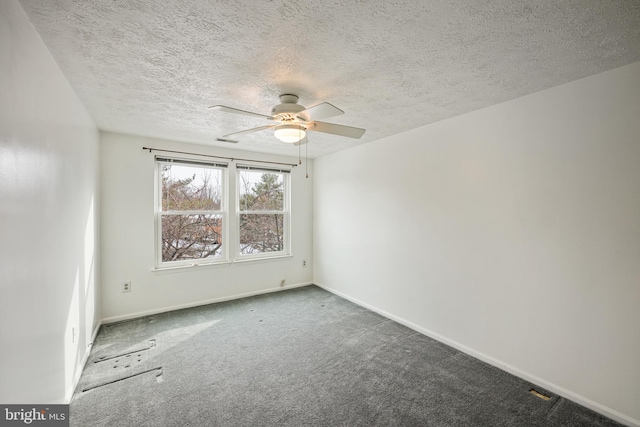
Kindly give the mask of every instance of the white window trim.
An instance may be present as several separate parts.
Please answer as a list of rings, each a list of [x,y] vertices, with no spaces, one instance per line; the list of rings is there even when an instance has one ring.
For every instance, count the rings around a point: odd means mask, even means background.
[[[193,162],[222,171],[222,189],[223,193],[221,211],[170,211],[162,212],[161,177],[160,166],[163,162],[155,157],[154,162],[154,264],[151,272],[177,272],[192,268],[202,268],[220,266],[229,266],[235,263],[253,262],[286,259],[292,257],[291,246],[291,170],[275,168],[267,166],[263,167],[256,160],[257,165],[251,165],[252,170],[283,174],[284,192],[283,211],[241,211],[239,206],[240,200],[240,170],[231,164],[224,166],[221,162],[202,160],[198,158],[163,156],[161,158],[186,163]],[[209,214],[222,216],[222,256],[215,258],[209,258],[193,260],[162,262],[162,227],[161,219],[163,214]],[[253,254],[240,254],[240,214],[283,214],[283,241],[284,247],[282,251]],[[231,200],[234,201],[234,215],[230,215]]]
[[[266,167],[252,166],[250,170],[260,171],[279,174],[283,175],[284,194],[283,207],[283,211],[240,211],[240,191],[241,180],[239,179],[240,171],[238,167],[234,168],[236,181],[235,198],[235,233],[236,235],[234,240],[236,248],[235,255],[235,261],[240,262],[273,258],[282,258],[291,256],[291,229],[290,214],[291,170],[286,170]],[[283,214],[283,251],[266,252],[255,254],[242,254],[240,251],[240,214]]]
[[[154,224],[155,240],[154,245],[155,261],[153,270],[157,271],[189,267],[222,264],[229,263],[229,245],[228,238],[224,237],[229,235],[229,229],[228,197],[229,199],[228,171],[229,167],[221,167],[221,163],[202,161],[197,159],[169,157],[177,163],[189,164],[191,162],[196,162],[203,167],[221,170],[222,190],[221,210],[207,210],[203,211],[199,210],[187,211],[162,211],[161,179],[161,173],[160,164],[167,163],[155,158],[154,162]],[[178,261],[162,262],[162,215],[184,215],[197,214],[218,215],[222,217],[222,244],[221,248],[222,256],[213,258],[207,258]]]

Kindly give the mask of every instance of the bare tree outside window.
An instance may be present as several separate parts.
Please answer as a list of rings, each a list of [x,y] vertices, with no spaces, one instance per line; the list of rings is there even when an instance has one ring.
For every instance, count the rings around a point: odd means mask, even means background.
[[[215,168],[182,164],[160,164],[162,190],[161,213],[162,243],[162,262],[170,262],[218,257],[222,255],[222,171]]]

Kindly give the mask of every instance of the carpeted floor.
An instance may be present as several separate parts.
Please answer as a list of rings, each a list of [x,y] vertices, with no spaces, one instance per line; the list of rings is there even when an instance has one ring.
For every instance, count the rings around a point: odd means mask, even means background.
[[[555,395],[314,286],[155,315],[102,327],[71,403],[71,426],[614,426],[618,424],[573,402]],[[551,397],[547,402],[529,392],[532,388]]]

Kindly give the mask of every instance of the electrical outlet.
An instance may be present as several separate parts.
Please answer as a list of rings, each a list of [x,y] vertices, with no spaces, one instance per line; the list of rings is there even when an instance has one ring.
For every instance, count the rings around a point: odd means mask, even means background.
[[[302,268],[307,267],[307,260],[303,260],[302,263],[302,267],[304,267]]]
[[[122,283],[122,293],[131,292],[131,281],[127,281]]]
[[[285,283],[285,279],[282,279],[280,285],[282,287],[284,287]]]

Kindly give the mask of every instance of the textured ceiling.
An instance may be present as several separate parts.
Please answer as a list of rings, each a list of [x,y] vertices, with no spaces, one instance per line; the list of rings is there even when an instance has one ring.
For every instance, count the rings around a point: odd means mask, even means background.
[[[311,132],[308,156],[316,157],[484,107],[640,60],[640,3],[636,0],[490,0],[470,2],[466,0],[317,0],[313,1],[261,0],[19,0],[32,23],[100,129],[198,143],[297,156],[298,148],[277,141],[269,130],[248,135],[235,145],[215,141],[216,136],[266,124],[258,118],[231,115],[206,109],[216,103],[268,114],[281,93],[296,93],[307,107],[326,101],[344,110],[345,114],[325,121],[366,128],[368,132],[359,140]]]

